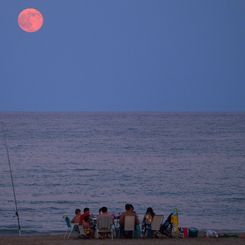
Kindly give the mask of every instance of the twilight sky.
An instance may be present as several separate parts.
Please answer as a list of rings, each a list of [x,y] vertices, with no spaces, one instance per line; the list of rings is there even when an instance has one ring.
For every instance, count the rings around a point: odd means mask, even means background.
[[[18,0],[0,0],[0,111],[245,111],[245,0],[44,0]],[[18,27],[17,20],[19,12],[28,7],[36,8],[44,15],[44,26],[38,33],[25,33]]]

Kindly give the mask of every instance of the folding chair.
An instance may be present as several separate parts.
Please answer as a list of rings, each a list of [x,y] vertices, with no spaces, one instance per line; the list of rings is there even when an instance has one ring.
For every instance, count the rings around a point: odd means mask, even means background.
[[[135,216],[131,216],[127,215],[125,216],[124,225],[124,231],[127,235],[128,232],[128,234],[132,233],[132,238],[134,237],[135,223]]]
[[[164,216],[162,215],[155,215],[153,218],[151,225],[151,230],[155,236],[156,235],[157,235],[160,229]]]
[[[65,222],[67,227],[67,229],[64,235],[64,239],[67,239],[65,238],[69,239],[71,234],[72,234],[73,230],[74,230],[74,226],[78,224],[72,224],[70,218],[67,216],[63,216]]]
[[[98,239],[99,237],[104,238],[108,235],[110,235],[111,239],[113,239],[113,232],[114,234],[113,227],[113,220],[112,216],[108,215],[108,216],[99,215],[97,218],[96,223],[96,234]]]

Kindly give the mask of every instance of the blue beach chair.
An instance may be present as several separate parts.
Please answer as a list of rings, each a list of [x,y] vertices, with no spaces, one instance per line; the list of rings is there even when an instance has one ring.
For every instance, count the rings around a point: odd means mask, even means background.
[[[65,223],[67,227],[67,229],[64,235],[64,239],[69,239],[71,235],[74,230],[74,227],[78,224],[72,224],[70,219],[69,217],[65,215],[66,216],[63,216]]]

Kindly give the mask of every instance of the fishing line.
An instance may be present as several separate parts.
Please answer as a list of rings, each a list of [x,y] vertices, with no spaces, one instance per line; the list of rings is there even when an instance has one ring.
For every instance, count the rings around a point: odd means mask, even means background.
[[[18,227],[19,237],[21,234],[21,228],[19,215],[17,201],[14,182],[13,176],[11,163],[9,153],[7,141],[7,137],[5,133],[4,123],[2,122],[1,121],[1,125],[3,136],[4,142],[3,144],[5,148],[7,156],[8,163],[9,169],[11,180],[12,187],[14,199],[15,207],[15,214],[17,218]]]

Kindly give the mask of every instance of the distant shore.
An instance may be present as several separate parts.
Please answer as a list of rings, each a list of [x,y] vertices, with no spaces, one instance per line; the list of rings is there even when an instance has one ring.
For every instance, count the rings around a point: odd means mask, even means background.
[[[163,239],[153,239],[149,240],[145,239],[134,240],[130,239],[126,240],[122,239],[116,239],[112,240],[108,239],[104,240],[90,240],[74,239],[64,240],[62,235],[58,235],[60,236],[55,235],[35,236],[20,236],[22,237],[14,236],[0,236],[0,245],[79,245],[97,245],[95,244],[105,245],[109,244],[114,245],[123,245],[127,244],[132,245],[152,245],[150,244],[157,245],[163,244],[174,245],[180,245],[178,244],[185,245],[189,244],[192,245],[196,244],[199,245],[210,245],[208,244],[217,245],[231,245],[236,244],[241,245],[245,244],[245,233],[241,233],[239,238],[212,238],[200,237],[196,238],[176,239],[165,238]]]

